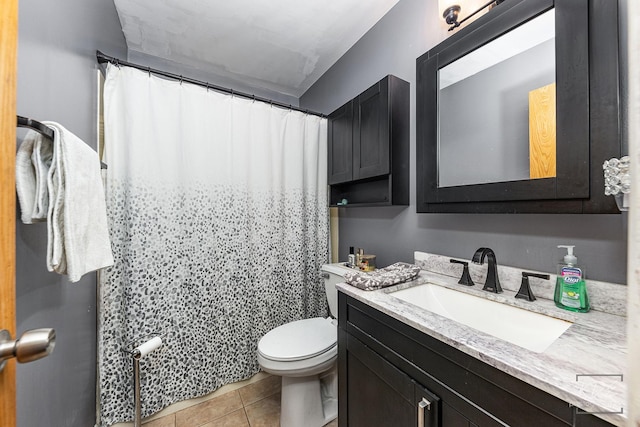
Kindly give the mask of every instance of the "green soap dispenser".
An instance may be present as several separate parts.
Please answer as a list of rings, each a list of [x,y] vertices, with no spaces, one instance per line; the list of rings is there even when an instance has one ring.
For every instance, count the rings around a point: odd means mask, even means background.
[[[564,256],[563,263],[558,264],[557,273],[557,279],[554,296],[554,303],[559,307],[570,311],[579,312],[589,312],[590,306],[586,287],[584,270],[577,265],[577,257],[572,253],[575,246],[569,245],[558,245],[558,248],[566,248],[568,253]]]

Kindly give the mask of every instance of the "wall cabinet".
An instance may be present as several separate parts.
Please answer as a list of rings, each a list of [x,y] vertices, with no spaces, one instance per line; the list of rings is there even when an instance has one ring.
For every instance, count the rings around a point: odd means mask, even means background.
[[[329,115],[328,178],[330,188],[330,205],[337,206],[409,205],[409,83],[390,74]]]
[[[339,423],[340,427],[379,426],[440,426],[444,427],[497,426],[562,426],[603,427],[611,424],[590,414],[578,414],[575,407],[528,384],[490,366],[388,316],[344,294],[339,292],[338,366],[339,378]]]
[[[602,0],[510,0],[499,5],[427,52],[417,59],[416,128],[416,188],[417,212],[505,213],[618,213],[613,197],[604,195],[603,161],[621,155],[617,2]],[[528,32],[527,40],[537,42],[526,45],[516,35],[526,27]],[[541,163],[550,168],[540,175],[536,169]],[[537,111],[548,111],[549,116],[537,116]],[[516,54],[502,55],[517,46]],[[553,87],[548,93],[540,91]]]

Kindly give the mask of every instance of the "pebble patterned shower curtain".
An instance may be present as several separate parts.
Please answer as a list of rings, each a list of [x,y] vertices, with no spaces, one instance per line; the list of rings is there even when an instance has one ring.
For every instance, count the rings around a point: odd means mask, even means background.
[[[149,334],[164,333],[163,346],[141,360],[142,416],[147,416],[175,402],[207,394],[225,384],[245,379],[259,371],[256,356],[258,339],[271,329],[292,320],[327,315],[327,305],[319,267],[328,260],[328,219],[326,173],[327,119],[221,93],[199,86],[163,79],[135,69],[108,65],[104,93],[105,159],[108,165],[106,186],[107,208],[115,265],[101,276],[99,294],[99,324],[98,345],[100,426],[133,419],[132,358],[121,350],[137,345],[134,341]]]

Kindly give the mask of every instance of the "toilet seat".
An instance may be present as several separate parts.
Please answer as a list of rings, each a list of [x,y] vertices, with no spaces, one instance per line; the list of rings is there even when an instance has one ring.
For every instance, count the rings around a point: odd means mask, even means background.
[[[273,374],[283,376],[300,377],[318,374],[331,368],[337,358],[337,327],[331,318],[324,319],[320,317],[292,322],[274,329],[265,335],[258,344],[258,361],[263,370]]]
[[[305,360],[323,354],[337,345],[337,329],[330,318],[316,317],[318,318],[305,319],[284,324],[268,332],[258,343],[258,352],[262,357],[273,361],[288,362]]]

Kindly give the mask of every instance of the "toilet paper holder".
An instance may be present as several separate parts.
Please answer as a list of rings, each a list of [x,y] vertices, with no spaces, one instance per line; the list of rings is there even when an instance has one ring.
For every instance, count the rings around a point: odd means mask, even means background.
[[[140,336],[126,343],[121,349],[125,353],[131,356],[131,357],[141,359],[151,352],[158,348],[163,343],[161,342],[167,335],[167,333],[153,332]],[[156,339],[157,337],[160,341],[160,344]]]
[[[134,427],[141,427],[142,423],[141,416],[140,381],[140,360],[163,345],[162,339],[166,337],[166,333],[152,332],[152,333],[139,337],[127,343],[121,350],[131,356],[133,365],[134,410]]]

